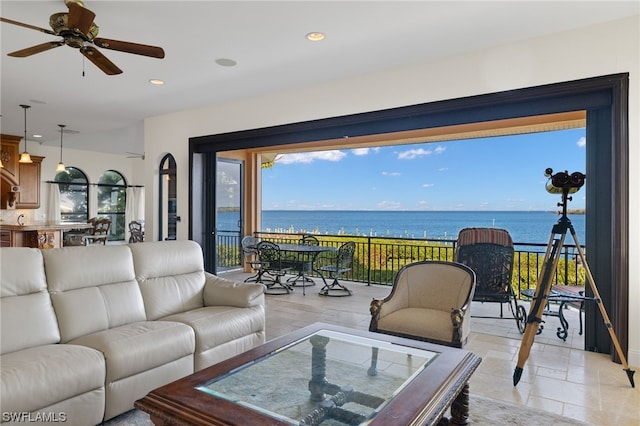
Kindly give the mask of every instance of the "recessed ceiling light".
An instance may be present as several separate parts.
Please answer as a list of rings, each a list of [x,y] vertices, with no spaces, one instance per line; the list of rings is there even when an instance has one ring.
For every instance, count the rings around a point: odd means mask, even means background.
[[[33,134],[32,137],[35,138],[42,138],[42,135],[38,134]]]
[[[306,33],[306,38],[311,41],[320,41],[324,39],[325,38],[325,34],[321,32],[311,32],[307,34]]]
[[[159,79],[151,79],[148,81],[152,84],[157,85],[163,85],[166,83],[163,80]]]
[[[227,58],[220,58],[215,60],[215,63],[221,66],[228,67],[232,67],[236,65],[237,63],[235,60]]]

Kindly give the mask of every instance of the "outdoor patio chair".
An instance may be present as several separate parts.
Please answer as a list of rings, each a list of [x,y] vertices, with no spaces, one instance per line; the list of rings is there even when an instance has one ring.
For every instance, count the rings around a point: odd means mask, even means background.
[[[351,241],[343,244],[339,247],[335,257],[331,261],[316,269],[320,273],[324,284],[319,294],[325,296],[351,296],[352,292],[337,280],[345,275],[352,270],[353,266],[355,247],[355,243]],[[323,273],[326,273],[333,281],[328,284]]]
[[[486,318],[504,318],[503,304],[508,302],[512,315],[516,322],[519,331],[523,334],[526,324],[526,318],[527,314],[525,308],[519,304],[511,283],[513,266],[514,252],[512,239],[507,230],[494,228],[466,228],[459,231],[456,249],[453,260],[466,265],[475,271],[477,283],[473,301],[500,303],[500,317],[483,317]]]
[[[279,295],[282,294],[289,294],[293,289],[289,283],[283,282],[280,279],[292,268],[286,265],[282,257],[282,252],[276,243],[266,241],[262,241],[257,244],[258,257],[264,272],[273,277],[273,282],[263,283],[265,286],[265,294]]]
[[[241,241],[241,247],[243,260],[246,265],[248,265],[254,274],[243,281],[246,282],[252,282],[263,283],[263,276],[266,272],[263,262],[259,258],[257,246],[260,241],[257,237],[251,236],[244,236]]]

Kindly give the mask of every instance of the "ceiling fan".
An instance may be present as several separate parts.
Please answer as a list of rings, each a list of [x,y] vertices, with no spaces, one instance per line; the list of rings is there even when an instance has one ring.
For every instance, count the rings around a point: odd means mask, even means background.
[[[52,30],[46,29],[0,17],[0,21],[19,26],[39,31],[50,35],[62,37],[61,40],[47,42],[7,54],[13,57],[26,57],[64,45],[79,49],[81,53],[95,65],[108,75],[113,75],[122,73],[121,69],[103,55],[96,47],[157,58],[165,58],[164,50],[159,47],[97,37],[100,28],[94,23],[95,13],[84,7],[82,0],[64,0],[70,12],[56,13],[50,16],[49,24]]]

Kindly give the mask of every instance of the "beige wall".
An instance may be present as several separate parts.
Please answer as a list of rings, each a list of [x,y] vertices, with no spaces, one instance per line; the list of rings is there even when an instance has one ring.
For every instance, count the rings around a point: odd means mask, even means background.
[[[175,156],[178,166],[178,213],[184,220],[178,224],[178,239],[188,238],[188,137],[214,134],[343,115],[534,86],[610,74],[628,72],[630,76],[629,122],[630,186],[630,259],[640,259],[640,148],[640,19],[636,17],[458,56],[432,61],[287,92],[283,92],[147,119],[145,123],[145,149],[147,157],[144,179],[147,189],[146,211],[147,235],[156,235],[153,213],[157,204],[157,165],[164,154],[169,151]],[[640,262],[630,262],[630,291],[629,364],[640,367],[640,290]]]

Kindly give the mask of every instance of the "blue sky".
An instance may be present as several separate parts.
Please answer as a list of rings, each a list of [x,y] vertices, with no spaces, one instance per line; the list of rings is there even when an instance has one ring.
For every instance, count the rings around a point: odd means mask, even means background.
[[[559,131],[454,141],[373,148],[287,154],[278,159],[273,167],[263,170],[262,210],[555,210],[561,196],[546,192],[544,170],[549,167],[554,171],[585,172],[585,128]],[[583,187],[569,204],[569,209],[585,208],[585,191]]]

